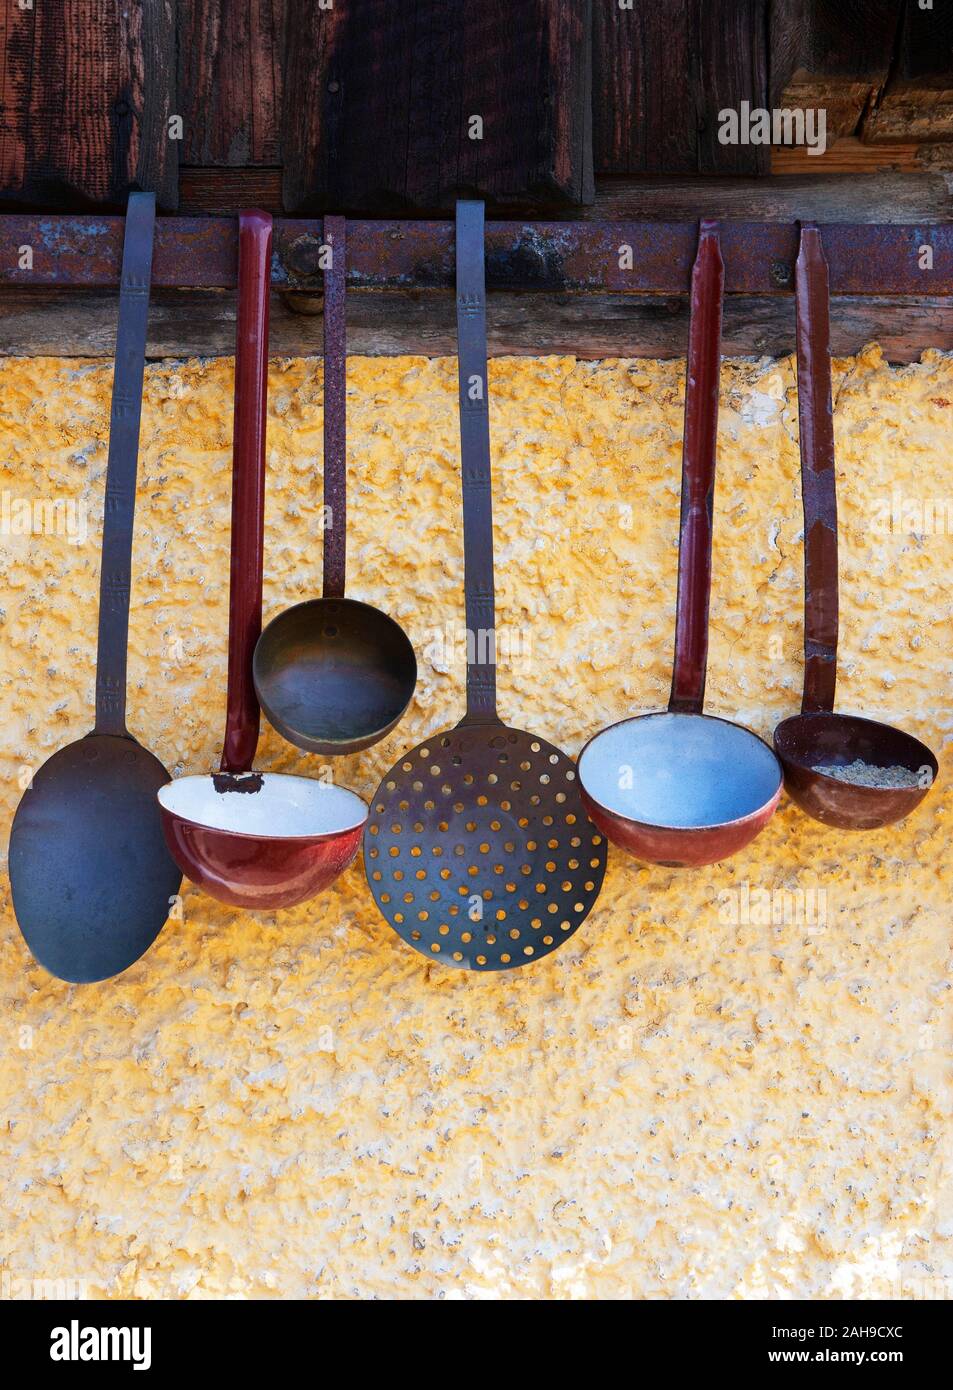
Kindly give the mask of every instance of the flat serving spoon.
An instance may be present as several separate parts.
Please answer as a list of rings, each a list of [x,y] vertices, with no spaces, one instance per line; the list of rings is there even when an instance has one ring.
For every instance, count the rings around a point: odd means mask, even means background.
[[[145,953],[163,927],[182,877],[166,847],[156,799],[158,789],[171,780],[165,767],[127,731],[125,723],[127,649],[133,529],[155,208],[153,193],[132,193],[127,207],[111,410],[103,528],[94,730],[50,757],[36,773],[17,810],[10,835],[9,866],[14,909],[21,932],[34,957],[50,973],[68,982],[93,982],[119,974]]]

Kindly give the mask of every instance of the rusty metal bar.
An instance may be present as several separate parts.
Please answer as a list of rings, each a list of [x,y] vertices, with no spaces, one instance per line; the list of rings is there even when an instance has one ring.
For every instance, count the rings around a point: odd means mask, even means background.
[[[698,232],[698,222],[513,222],[486,223],[487,285],[490,290],[652,294],[687,293]],[[926,225],[831,223],[819,227],[833,295],[953,296],[953,223]],[[18,287],[86,290],[119,286],[123,218],[90,216],[4,215],[0,217],[0,293]],[[454,274],[453,223],[435,221],[355,221],[349,224],[348,289],[452,289]],[[153,281],[155,288],[233,289],[237,271],[237,219],[236,218],[163,218],[157,223]],[[722,244],[728,293],[758,295],[792,293],[799,232],[796,222],[722,222]],[[322,233],[321,219],[276,219],[271,284],[278,289],[305,289],[320,284],[318,257]]]

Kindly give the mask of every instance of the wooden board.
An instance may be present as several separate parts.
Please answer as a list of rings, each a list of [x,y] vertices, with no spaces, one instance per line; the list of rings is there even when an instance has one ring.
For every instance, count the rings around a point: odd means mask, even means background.
[[[767,0],[654,0],[621,10],[617,0],[595,0],[593,65],[594,163],[597,173],[618,174],[641,172],[751,174],[768,172],[771,148],[747,144],[729,145],[720,142],[718,111],[748,101],[755,107],[766,104],[768,76],[766,46]]]
[[[896,62],[882,97],[871,110],[863,126],[864,141],[888,144],[907,141],[953,141],[953,5],[935,0],[932,9],[923,9],[913,0],[909,0],[905,7]]]
[[[181,157],[184,164],[238,167],[273,165],[280,161],[284,49],[285,0],[190,0],[179,6],[179,111],[184,115],[185,131]]]
[[[825,110],[828,142],[855,133],[869,104],[876,98],[888,77],[905,0],[772,0],[770,19],[770,86],[772,107],[803,108],[821,107]]]
[[[491,356],[567,354],[586,359],[622,356],[683,357],[688,331],[687,297],[492,293],[488,296],[488,337]],[[55,296],[23,291],[14,298],[0,297],[0,353],[9,355],[110,356],[114,348],[116,317],[115,295]],[[348,341],[351,355],[455,355],[455,315],[452,295],[435,292],[352,292],[348,298]],[[876,340],[892,362],[918,361],[924,347],[953,350],[953,303],[949,300],[845,297],[832,304],[832,349],[839,355],[856,352]],[[231,291],[157,293],[149,310],[149,355],[154,358],[233,354],[235,338],[235,297]],[[725,304],[723,350],[727,356],[785,355],[794,349],[794,296],[760,297],[729,295]],[[293,313],[280,295],[272,295],[270,355],[321,355],[322,318]]]
[[[941,173],[926,171],[913,146],[867,147],[855,139],[839,141],[820,159],[794,158],[794,151],[773,151],[773,175],[765,178],[674,178],[663,176],[603,178],[597,181],[595,202],[560,212],[564,220],[652,219],[666,221],[705,215],[763,220],[808,218],[816,221],[933,222],[953,219],[953,194]],[[281,168],[244,169],[180,168],[180,212],[185,215],[230,213],[243,206],[257,206],[281,215]],[[519,202],[487,212],[502,217],[533,216],[540,210]]]
[[[178,144],[169,138],[167,119],[174,114],[175,46],[175,0],[67,0],[34,0],[33,8],[24,10],[9,1],[1,7],[0,34],[4,46],[0,82],[0,199],[45,206],[101,205],[123,207],[131,186],[155,191],[161,207],[175,209]]]
[[[592,198],[590,119],[591,0],[521,0],[511,5],[461,0],[336,0],[332,9],[322,9],[312,0],[287,0],[287,58],[283,132],[285,211],[392,211],[448,208],[462,192],[498,201],[532,196],[555,208]],[[471,138],[478,130],[472,117],[482,120],[482,138]]]

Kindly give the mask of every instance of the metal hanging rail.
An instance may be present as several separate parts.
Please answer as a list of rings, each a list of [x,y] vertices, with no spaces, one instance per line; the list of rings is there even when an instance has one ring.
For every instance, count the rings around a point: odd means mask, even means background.
[[[487,287],[493,290],[589,293],[676,294],[687,292],[697,239],[697,221],[672,222],[487,222]],[[916,296],[953,296],[953,223],[922,225],[831,223],[820,227],[833,295]],[[20,287],[72,290],[113,289],[119,285],[124,219],[120,217],[25,215],[0,215],[0,294]],[[450,290],[454,282],[453,221],[354,221],[349,224],[348,287],[358,290]],[[156,225],[153,285],[159,289],[229,289],[237,279],[237,218],[227,217],[190,218],[163,218]],[[725,221],[720,225],[728,294],[781,295],[792,292],[798,243],[797,222]],[[273,288],[302,291],[320,285],[321,219],[279,219],[274,222]]]

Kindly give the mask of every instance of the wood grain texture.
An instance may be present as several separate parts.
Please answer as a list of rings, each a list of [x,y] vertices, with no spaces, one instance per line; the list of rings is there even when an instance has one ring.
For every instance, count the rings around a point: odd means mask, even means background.
[[[599,181],[596,202],[584,215],[608,221],[643,218],[664,221],[703,216],[743,220],[792,221],[803,219],[824,222],[940,223],[953,219],[953,191],[942,173],[891,172],[858,174],[846,179],[842,174],[800,175],[774,175],[764,178],[715,179],[703,177],[672,179],[661,177],[604,179]]]
[[[582,357],[684,357],[688,325],[687,297],[498,293],[488,295],[489,354],[539,356],[566,354]],[[0,296],[0,355],[111,356],[115,337],[115,298],[108,295],[55,296],[23,291],[14,297]],[[450,293],[410,291],[351,293],[348,298],[348,344],[351,355],[383,356],[399,354],[454,355],[456,350],[454,302]],[[916,362],[925,347],[953,350],[953,304],[949,299],[842,297],[832,303],[832,350],[838,354],[855,353],[872,340],[879,342],[889,361]],[[149,357],[231,356],[235,340],[235,297],[233,292],[164,292],[155,294],[149,310]],[[723,350],[727,356],[784,355],[794,349],[794,296],[728,296],[725,304]],[[272,295],[270,347],[271,356],[322,355],[322,317],[293,313],[280,295]]]
[[[953,141],[953,6],[935,3],[932,9],[922,10],[916,0],[906,0],[895,65],[882,96],[865,119],[862,134],[864,141],[888,143],[908,141]]]
[[[0,198],[21,203],[58,206],[97,205],[123,207],[132,187],[155,191],[161,207],[175,209],[177,144],[168,138],[167,120],[174,112],[175,0],[56,0],[56,4],[36,1],[31,11],[5,4],[1,33],[4,40],[0,133]]]
[[[281,114],[283,85],[285,0],[179,0],[178,67],[179,109],[185,118],[185,136],[181,158],[185,164],[242,167],[277,164],[281,157]]]
[[[690,50],[689,6],[686,0],[657,0],[652,6],[638,5],[621,10],[616,0],[593,0],[593,90],[594,162],[597,173],[697,172],[697,122]]]
[[[693,0],[691,19],[691,51],[695,57],[693,67],[698,125],[698,171],[702,173],[735,174],[767,174],[770,170],[770,145],[724,144],[720,142],[718,113],[724,109],[737,109],[747,100],[754,108],[768,105],[767,17],[769,0],[715,0]]]
[[[767,146],[725,145],[718,140],[718,111],[748,101],[754,106],[764,105],[767,98],[767,0],[659,0],[620,10],[617,0],[594,0],[593,88],[595,167],[598,173],[709,172],[736,174],[768,172],[770,153]]]
[[[871,221],[888,223],[939,222],[953,218],[953,194],[941,173],[924,172],[912,146],[870,147],[849,139],[838,143],[825,156],[795,162],[790,151],[774,150],[772,163],[783,176],[731,178],[649,176],[602,178],[597,181],[595,202],[560,211],[564,220],[651,219],[670,222],[698,216],[702,209],[707,216],[753,220]],[[281,169],[185,168],[180,169],[180,214],[229,213],[242,206],[258,206],[278,216],[281,212]],[[500,211],[500,217],[533,216],[540,210],[528,202],[511,204]],[[856,177],[843,178],[844,171]]]
[[[480,0],[401,0],[336,0],[333,10],[322,10],[311,0],[287,0],[287,59],[283,130],[285,209],[290,212],[328,209],[389,211],[450,207],[458,194],[478,195],[497,202],[530,196],[554,207],[591,200],[590,79],[591,0]],[[470,117],[482,117],[483,139],[470,139]]]
[[[828,140],[855,133],[868,104],[875,99],[888,77],[905,0],[772,0],[770,15],[770,86],[772,106],[825,108]]]

